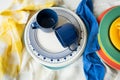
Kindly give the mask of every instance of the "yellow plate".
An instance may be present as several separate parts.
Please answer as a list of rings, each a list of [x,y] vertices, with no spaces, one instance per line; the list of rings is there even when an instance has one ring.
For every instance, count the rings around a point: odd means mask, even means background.
[[[117,19],[113,21],[112,25],[110,27],[110,33],[109,36],[110,34],[110,39],[113,45],[119,50],[120,50],[120,17],[117,18]]]

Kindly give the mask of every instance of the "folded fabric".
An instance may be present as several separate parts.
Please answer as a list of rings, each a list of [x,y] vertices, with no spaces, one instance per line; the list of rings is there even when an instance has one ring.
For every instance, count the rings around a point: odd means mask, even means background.
[[[98,42],[97,39],[98,28],[98,24],[92,12],[93,12],[93,8],[92,1],[90,0],[82,0],[82,1],[79,5],[76,11],[76,13],[77,13],[79,17],[81,17],[84,22],[85,23],[88,34],[88,38],[85,50],[83,56],[84,71],[86,76],[86,79],[89,80],[103,80],[104,78],[105,72],[105,68],[103,64],[99,58],[96,54],[95,50],[96,52],[99,48]]]
[[[0,80],[16,80],[16,78],[18,75],[21,69],[22,58],[23,54],[23,49],[24,47],[22,39],[24,29],[27,22],[29,18],[31,13],[32,13],[36,10],[53,6],[55,4],[55,0],[23,0],[0,0],[0,6],[1,4],[0,11]]]

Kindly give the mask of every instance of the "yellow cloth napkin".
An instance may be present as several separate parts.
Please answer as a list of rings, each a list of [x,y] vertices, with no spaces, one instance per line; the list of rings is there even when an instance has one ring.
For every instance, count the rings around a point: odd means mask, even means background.
[[[54,4],[55,6],[55,0],[0,0],[0,31],[0,80],[9,80],[7,79],[3,79],[4,76],[7,75],[11,77],[16,77],[18,74],[21,68],[21,64],[23,52],[24,45],[22,40],[23,34],[24,29],[27,22],[32,12],[36,11],[37,10],[53,6]]]

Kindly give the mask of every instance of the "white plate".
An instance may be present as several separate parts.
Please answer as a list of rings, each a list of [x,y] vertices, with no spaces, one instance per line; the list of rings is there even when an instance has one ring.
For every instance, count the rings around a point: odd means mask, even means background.
[[[71,63],[79,58],[83,52],[86,44],[87,34],[85,26],[81,19],[73,12],[67,9],[58,7],[54,7],[50,8],[52,9],[57,13],[59,18],[57,27],[65,23],[69,22],[75,25],[75,26],[79,31],[80,35],[79,42],[80,45],[78,46],[77,51],[71,51],[67,48],[63,48],[57,39],[55,35],[54,31],[48,32],[47,33],[40,29],[32,29],[31,24],[31,23],[35,21],[35,18],[37,13],[34,15],[33,16],[29,21],[25,29],[24,38],[25,45],[28,51],[34,59],[44,65],[51,67],[61,67],[71,64]]]

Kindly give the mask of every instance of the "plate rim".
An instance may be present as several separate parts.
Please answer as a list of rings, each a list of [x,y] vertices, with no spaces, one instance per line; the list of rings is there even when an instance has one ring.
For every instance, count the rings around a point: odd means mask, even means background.
[[[106,55],[106,54],[102,49],[101,47],[98,51],[95,52],[97,53],[99,57],[101,57],[103,61],[109,65],[111,67],[117,70],[120,70],[120,64],[116,63]]]

